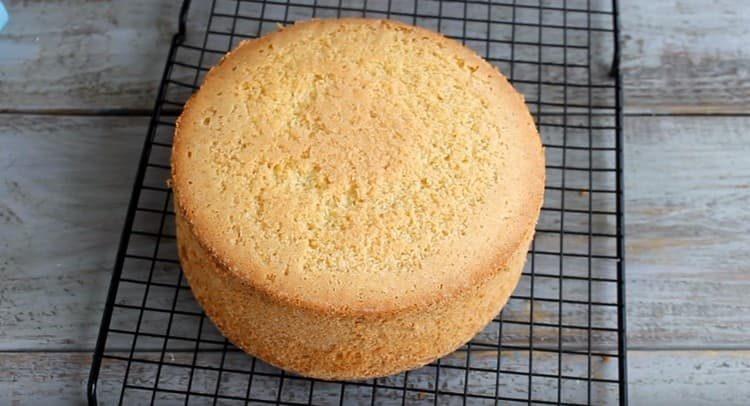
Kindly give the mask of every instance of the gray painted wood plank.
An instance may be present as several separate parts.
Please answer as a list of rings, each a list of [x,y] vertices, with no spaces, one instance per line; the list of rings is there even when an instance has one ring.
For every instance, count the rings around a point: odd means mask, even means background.
[[[746,347],[750,339],[750,309],[747,247],[750,237],[748,178],[749,118],[638,117],[626,120],[627,275],[629,343],[633,348]],[[147,120],[123,117],[63,117],[5,115],[0,127],[0,167],[4,168],[0,194],[0,277],[5,282],[0,285],[0,350],[83,350],[93,348],[133,176]],[[173,293],[168,289],[151,292],[154,306],[169,307]],[[556,323],[556,308],[535,307],[535,320]],[[614,311],[594,311],[595,322],[614,327]],[[539,345],[556,345],[554,330],[538,329]],[[509,305],[508,313],[522,320],[528,317],[528,308],[520,302]],[[586,334],[566,333],[564,345],[579,346],[586,344]],[[614,346],[612,334],[593,335],[593,343],[605,349]],[[585,284],[565,281],[566,294],[586,295]],[[586,317],[585,309],[565,306],[566,321]],[[555,297],[557,281],[553,278],[547,289],[538,277],[537,286]],[[520,327],[506,332],[522,343],[526,329]],[[566,236],[566,249],[580,249],[578,239]],[[137,299],[140,285],[123,285]],[[555,241],[539,235],[540,245]],[[169,276],[167,264],[156,275]],[[612,227],[610,219],[593,226]],[[544,219],[553,228],[558,217]],[[188,294],[184,300],[185,306],[194,306]],[[123,314],[123,323],[133,319],[133,315]],[[139,225],[153,224],[145,217]],[[155,317],[154,325],[164,327]],[[565,224],[576,225],[574,218]]]
[[[128,200],[147,123],[144,118],[57,118],[45,116],[26,116],[4,115],[0,121],[0,166],[0,259],[0,327],[0,343],[3,348],[43,348],[48,347],[89,348],[95,335],[95,326],[102,310],[110,273]]]
[[[746,384],[750,371],[750,351],[630,351],[629,356],[629,395],[631,405],[703,405],[707,404],[744,405],[750,396],[750,387]],[[88,353],[0,353],[0,404],[83,404],[86,383],[91,357]],[[118,361],[105,361],[100,383],[99,396],[103,404],[111,404],[119,398],[124,366]],[[241,373],[223,374],[220,395],[244,397],[248,381],[247,375]],[[135,362],[129,384],[143,386],[153,386],[156,374],[154,366]],[[164,368],[160,376],[160,388],[186,389],[187,382],[180,368]],[[258,398],[274,400],[278,383],[274,378],[255,378],[250,395]],[[335,384],[315,384],[313,398],[316,404],[338,404],[339,386]],[[291,401],[307,401],[309,386],[305,383],[287,379],[284,384],[283,399]],[[526,377],[511,380],[501,375],[501,395],[512,397],[526,397]],[[193,391],[213,393],[217,378],[216,374],[198,372],[193,381]],[[613,387],[594,384],[591,399],[597,404],[612,404],[616,395]],[[556,382],[539,379],[534,382],[534,395],[536,399],[555,398]],[[564,399],[585,401],[586,386],[565,381],[563,393]],[[127,390],[125,404],[143,404],[138,401],[150,401],[150,391]],[[414,387],[432,388],[434,383],[429,374],[412,373],[409,382]],[[494,385],[494,373],[487,383],[484,376],[474,375],[469,380],[471,393],[481,393],[486,383]],[[441,388],[449,390],[452,386],[463,387],[462,377],[441,374]],[[593,365],[594,375],[613,374],[616,367],[612,362]],[[408,398],[413,404],[432,403],[431,395],[411,393]],[[161,404],[182,403],[182,398],[162,392],[159,397]],[[171,363],[191,362],[184,353],[169,353],[166,360]],[[349,388],[346,400],[354,400],[368,398],[370,391],[356,392]],[[380,389],[378,394],[384,405],[393,399],[389,391]],[[230,367],[242,369],[247,367],[240,356]],[[388,378],[380,383],[395,385],[403,382],[397,378]],[[191,402],[210,403],[207,398],[193,396]],[[578,365],[572,360],[571,370],[577,367],[584,372],[587,365]],[[556,364],[556,355],[547,360],[540,357],[540,362],[549,361]],[[508,354],[507,359],[512,360],[515,354]],[[450,404],[450,398],[440,398]],[[227,399],[224,404],[234,404]],[[149,355],[136,355],[143,358]]]
[[[91,2],[79,0],[29,2],[16,0],[7,3],[12,16],[11,22],[0,36],[0,111],[55,111],[145,110],[151,109],[171,36],[175,31],[178,2],[141,0]],[[750,88],[746,66],[750,65],[750,52],[745,45],[750,11],[731,0],[716,0],[708,8],[702,0],[670,0],[656,3],[646,0],[622,2],[622,54],[627,112],[692,113],[699,112],[750,113]],[[611,47],[601,34],[593,37],[593,80],[603,80],[611,60]],[[516,57],[536,60],[536,51],[529,47],[516,47]],[[585,44],[584,31],[570,32],[568,41]],[[518,29],[517,40],[536,41],[535,34]],[[570,13],[569,24],[586,25],[581,13]],[[219,49],[226,49],[226,37],[218,36],[209,41]],[[244,21],[236,28],[243,32],[253,32],[252,21]],[[545,48],[545,58],[560,59],[556,48]],[[190,21],[192,27],[206,23],[196,11]],[[291,11],[291,18],[307,18],[303,7]],[[521,8],[519,18],[534,19],[533,10]],[[269,6],[268,17],[280,18],[284,13]],[[569,98],[587,97],[574,89],[568,89]],[[596,15],[592,24],[604,24],[608,16]],[[256,5],[245,3],[243,13],[251,13]],[[543,73],[553,79],[560,73],[552,69]],[[517,77],[527,76],[520,65],[516,72]],[[225,21],[218,19],[215,29],[220,30]],[[435,20],[423,19],[422,23],[434,26]],[[556,34],[553,30],[545,34],[548,41]],[[497,13],[508,13],[508,8],[499,7]],[[179,79],[191,80],[191,72]],[[571,51],[569,59],[582,53]],[[546,94],[547,99],[562,95]],[[499,34],[504,38],[510,34],[503,31]],[[269,23],[262,31],[274,28]],[[423,9],[428,10],[431,4],[425,3]],[[445,29],[450,30],[453,25],[447,23]]]
[[[10,22],[0,34],[0,110],[150,109],[153,105],[156,87],[161,76],[170,38],[176,27],[176,17],[180,1],[113,1],[95,2],[80,0],[65,1],[13,1],[5,2],[11,16]]]
[[[625,92],[626,112],[688,113],[749,113],[750,107],[750,50],[746,45],[750,34],[750,8],[745,4],[732,0],[719,0],[708,2],[701,0],[674,0],[658,1],[639,0],[620,2],[622,10],[622,69]]]
[[[723,344],[745,346],[750,342],[750,331],[746,317],[750,308],[749,282],[750,257],[747,248],[750,243],[750,162],[747,158],[750,153],[750,119],[709,117],[679,118],[643,118],[627,119],[625,131],[626,256],[628,279],[628,328],[637,333],[631,344],[649,343],[678,344],[697,346]]]

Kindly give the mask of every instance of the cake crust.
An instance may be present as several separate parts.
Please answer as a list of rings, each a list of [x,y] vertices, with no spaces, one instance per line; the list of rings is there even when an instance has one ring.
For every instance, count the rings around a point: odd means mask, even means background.
[[[387,20],[342,19],[303,22],[239,45],[212,69],[177,121],[172,156],[172,175],[180,262],[195,296],[222,333],[241,349],[283,369],[322,379],[362,379],[383,376],[424,365],[464,344],[498,314],[519,281],[541,207],[544,188],[544,150],[523,98],[494,67],[462,45],[429,30]]]
[[[178,215],[177,222],[178,247],[184,273],[197,300],[217,327],[234,345],[272,365],[301,375],[327,380],[359,380],[386,376],[423,366],[453,351],[465,343],[485,327],[507,302],[520,277],[532,233],[527,236],[522,249],[512,256],[507,267],[483,283],[479,284],[450,300],[424,307],[404,310],[396,314],[330,314],[279,301],[245,284],[237,283],[233,276],[213,261],[197,241],[184,220]]]
[[[358,19],[301,22],[256,40],[244,42],[211,71],[178,120],[173,149],[172,181],[180,213],[209,256],[243,283],[278,300],[330,313],[359,314],[396,312],[449,300],[503,270],[538,217],[544,182],[543,149],[523,99],[497,70],[467,48],[428,30],[391,21]],[[427,117],[408,118],[407,114],[419,115],[419,107],[429,112]]]

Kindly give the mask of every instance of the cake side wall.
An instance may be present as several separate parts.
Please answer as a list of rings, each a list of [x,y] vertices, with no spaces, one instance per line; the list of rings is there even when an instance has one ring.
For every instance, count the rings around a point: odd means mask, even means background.
[[[512,257],[508,268],[453,300],[399,314],[364,317],[352,315],[329,314],[276,301],[233,279],[230,274],[222,271],[195,239],[185,221],[177,215],[177,233],[180,258],[184,273],[198,301],[222,333],[241,349],[277,367],[314,378],[355,380],[389,375],[421,366],[455,350],[469,340],[498,314],[517,284],[521,274],[531,236]]]

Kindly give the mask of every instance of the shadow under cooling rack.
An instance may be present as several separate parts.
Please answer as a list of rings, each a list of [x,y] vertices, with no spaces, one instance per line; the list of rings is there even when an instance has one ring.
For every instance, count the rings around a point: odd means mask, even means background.
[[[138,170],[91,371],[88,394],[90,403],[225,404],[580,404],[626,403],[624,298],[622,242],[621,82],[609,72],[617,72],[617,22],[616,3],[602,0],[558,0],[452,1],[410,0],[308,1],[193,0],[184,2],[179,33],[174,37]],[[547,150],[547,182],[544,206],[520,284],[500,316],[463,348],[427,367],[381,379],[358,382],[323,382],[291,375],[244,354],[225,340],[197,305],[179,267],[175,243],[171,192],[166,186],[175,116],[221,56],[244,39],[254,38],[297,20],[349,16],[395,19],[431,28],[466,44],[498,67],[525,96]]]

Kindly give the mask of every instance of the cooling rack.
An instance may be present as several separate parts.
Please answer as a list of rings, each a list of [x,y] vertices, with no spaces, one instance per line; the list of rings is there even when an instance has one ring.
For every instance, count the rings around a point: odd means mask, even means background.
[[[91,404],[283,404],[287,405],[336,404],[627,404],[626,379],[621,96],[616,0],[517,0],[489,1],[379,0],[298,0],[280,1],[224,0],[184,0],[180,11],[178,33],[174,35],[141,157],[111,281],[86,393]],[[545,201],[521,282],[501,314],[466,346],[426,367],[386,378],[357,382],[323,382],[288,374],[238,351],[222,337],[196,303],[180,270],[175,244],[171,191],[166,185],[175,119],[190,94],[198,88],[209,68],[243,39],[253,38],[300,19],[341,17],[360,16],[395,19],[437,30],[469,46],[501,69],[525,96],[547,149],[547,180]]]

